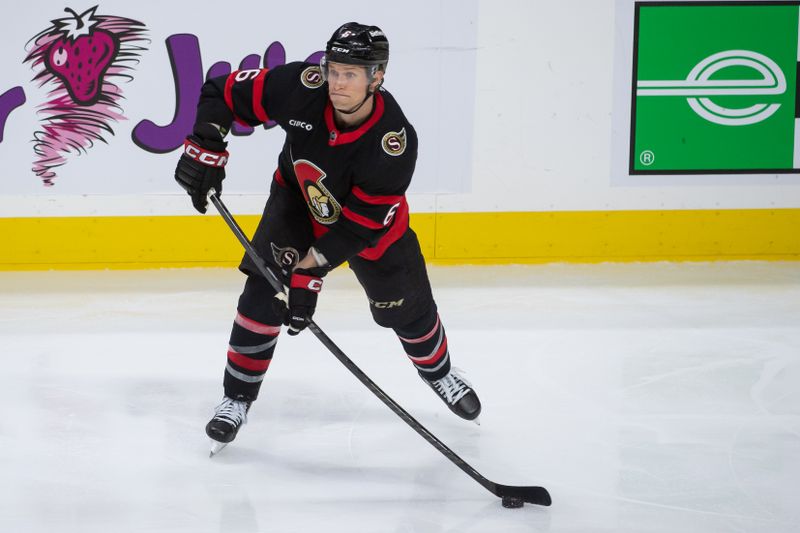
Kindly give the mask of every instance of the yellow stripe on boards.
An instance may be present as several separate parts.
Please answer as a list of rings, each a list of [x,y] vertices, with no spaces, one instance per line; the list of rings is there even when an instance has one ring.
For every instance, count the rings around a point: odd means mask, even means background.
[[[760,259],[800,260],[800,209],[752,210],[733,210],[544,212],[412,214],[411,223],[420,238],[428,262],[447,264],[485,263],[489,264],[558,262]],[[0,218],[0,270],[93,269],[126,269],[207,266],[236,266],[243,253],[241,246],[219,216]],[[256,215],[240,215],[236,219],[251,236],[260,218]]]
[[[437,214],[435,261],[450,263],[512,263],[688,260],[769,259],[800,260],[800,209],[777,209],[773,210],[696,210],[486,213]]]
[[[205,216],[109,217],[0,218],[0,231],[8,245],[0,248],[0,270],[29,270],[52,269],[64,270],[85,269],[129,269],[204,266],[229,266],[237,264],[243,253],[241,246],[220,216]],[[248,235],[252,235],[260,217],[255,215],[242,216],[236,219]]]

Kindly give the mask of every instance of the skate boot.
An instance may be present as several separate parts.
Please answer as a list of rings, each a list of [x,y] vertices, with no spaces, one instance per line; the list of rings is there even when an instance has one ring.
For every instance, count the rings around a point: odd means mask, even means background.
[[[225,397],[221,403],[215,409],[215,415],[206,426],[206,433],[212,440],[212,448],[210,456],[213,456],[228,444],[234,440],[241,426],[247,422],[247,414],[252,402],[235,400]]]
[[[442,378],[437,380],[431,381],[423,379],[437,394],[446,403],[450,410],[460,417],[478,423],[477,418],[481,411],[481,406],[479,398],[468,382],[461,377],[457,369],[453,368],[449,373]]]

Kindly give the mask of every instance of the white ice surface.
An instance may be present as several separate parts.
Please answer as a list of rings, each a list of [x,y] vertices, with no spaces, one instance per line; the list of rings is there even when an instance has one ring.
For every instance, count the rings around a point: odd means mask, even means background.
[[[486,477],[498,483],[547,486],[554,506],[510,510],[426,443],[359,383],[309,332],[295,338],[282,335],[260,397],[237,441],[211,460],[203,427],[219,397],[229,331],[242,281],[238,271],[221,269],[130,272],[44,272],[0,274],[0,533],[226,532],[583,532],[679,533],[736,532],[793,533],[800,531],[800,263],[742,263],[478,267],[431,267],[430,271],[455,364],[466,371],[485,404],[481,428],[454,417],[416,376],[393,334],[372,324],[365,299],[349,271],[335,271],[326,282],[316,318],[319,325],[396,401]]]

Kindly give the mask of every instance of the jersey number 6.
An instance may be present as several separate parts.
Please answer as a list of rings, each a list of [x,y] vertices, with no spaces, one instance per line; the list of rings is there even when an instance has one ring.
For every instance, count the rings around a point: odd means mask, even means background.
[[[260,69],[251,69],[245,70],[237,71],[233,79],[237,82],[243,82],[248,80],[253,79],[258,76],[261,71]]]
[[[387,214],[383,222],[383,226],[388,226],[391,222],[396,212],[400,205],[400,202],[397,203],[393,205],[392,205]]]

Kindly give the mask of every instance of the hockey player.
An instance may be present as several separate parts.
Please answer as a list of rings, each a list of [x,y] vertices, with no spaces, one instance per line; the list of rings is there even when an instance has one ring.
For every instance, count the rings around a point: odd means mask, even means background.
[[[391,94],[382,87],[389,57],[389,42],[379,27],[347,22],[332,34],[320,65],[297,62],[270,69],[243,70],[207,81],[202,88],[193,133],[187,138],[174,178],[188,192],[197,211],[206,212],[208,190],[221,191],[228,154],[224,139],[234,119],[252,127],[274,119],[287,135],[273,176],[268,201],[252,241],[257,251],[288,285],[288,305],[274,298],[275,292],[246,254],[239,267],[247,276],[232,328],[223,383],[225,396],[205,430],[218,444],[233,441],[258,393],[273,354],[282,323],[293,336],[303,330],[312,318],[325,273],[346,261],[365,290],[375,323],[395,330],[402,347],[419,374],[457,416],[474,421],[482,409],[475,391],[451,366],[446,334],[435,303],[417,237],[409,226],[408,204],[404,195],[412,177],[417,155],[417,135]]]

